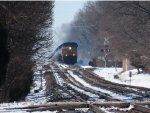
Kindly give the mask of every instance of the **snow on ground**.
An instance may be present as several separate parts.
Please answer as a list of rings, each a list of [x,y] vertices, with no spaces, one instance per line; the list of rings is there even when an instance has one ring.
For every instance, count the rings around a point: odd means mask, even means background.
[[[65,64],[59,62],[55,62],[59,67],[68,68],[69,66]]]
[[[58,85],[63,86],[64,82],[64,80],[57,74],[59,73],[54,73],[54,76]]]
[[[45,92],[46,86],[46,84],[45,86],[46,82],[45,80],[42,76],[42,80],[41,79],[41,78],[40,74],[36,75],[35,74],[34,81],[34,85],[33,83],[34,87],[33,85],[30,92],[27,96],[26,99],[27,102],[30,102],[34,104],[43,104],[47,102],[46,100],[47,100],[45,95],[46,91]],[[33,91],[37,90],[39,92],[36,93]],[[41,81],[42,81],[42,87],[41,85]]]
[[[122,70],[122,68],[99,68],[97,67],[93,72],[101,77],[105,78],[107,80],[111,80],[115,77],[113,76],[121,72]]]
[[[41,78],[39,73],[37,71],[36,74],[34,76],[34,82],[30,92],[26,98],[25,101],[20,102],[19,100],[19,102],[7,103],[1,103],[0,106],[0,113],[5,113],[3,112],[8,113],[29,113],[25,110],[27,109],[15,109],[13,108],[27,107],[25,106],[36,105],[43,104],[47,102],[46,100],[47,100],[45,95],[45,91],[46,87],[45,84],[46,82],[44,78],[42,78],[42,88],[40,87],[41,85]],[[56,113],[56,111],[52,112],[48,111],[39,112],[41,111],[37,112],[33,112],[36,113]],[[37,90],[38,92],[36,93],[33,91]]]
[[[81,66],[79,67],[86,68],[94,68],[91,66]]]
[[[125,84],[129,84],[135,86],[139,86],[143,87],[150,88],[150,74],[136,74],[138,73],[136,69],[133,70],[129,71],[128,71],[124,73],[123,73],[119,76],[120,80],[121,81]],[[130,81],[129,72],[132,72],[131,83]]]
[[[71,84],[68,84],[68,85],[77,91],[89,96],[89,97],[98,99],[99,97],[99,96],[86,91],[86,92],[83,90]]]
[[[128,101],[132,98],[130,97],[129,97],[121,95],[115,93],[101,88],[93,86],[88,83],[81,78],[77,75],[72,72],[73,71],[68,71],[69,74],[76,80],[82,84],[86,87],[90,88],[91,89],[95,89],[93,90],[99,91],[105,93],[106,93],[116,99],[124,100],[128,100]]]
[[[100,77],[102,77],[107,80],[117,83],[124,84],[128,85],[137,86],[143,87],[150,88],[150,74],[137,74],[137,70],[135,69],[131,70],[121,73],[120,73],[122,70],[122,68],[98,68],[93,71],[93,72],[99,76]],[[119,78],[117,79],[114,78],[114,75],[118,75]],[[133,73],[132,74],[132,77],[130,78],[129,76],[129,72]],[[130,79],[132,80],[130,82]]]
[[[45,96],[45,91],[46,87],[45,84],[46,82],[44,78],[42,78],[42,87],[40,90],[41,82],[40,72],[35,72],[34,80],[34,84],[30,92],[26,98],[26,100],[21,102],[5,103],[1,103],[0,106],[0,113],[27,113],[26,109],[15,109],[13,108],[25,107],[31,105],[37,105],[47,103],[47,99]],[[97,74],[98,76],[102,77],[107,80],[118,83],[122,84],[126,84],[130,85],[146,87],[150,88],[150,75],[148,74],[137,74],[137,70],[132,70],[119,74],[119,79],[115,79],[114,76],[122,71],[122,68],[96,68],[93,72]],[[76,75],[74,74],[70,71],[68,71],[71,76],[87,87],[91,88],[95,90],[103,92],[108,94],[119,99],[131,99],[128,97],[122,96],[109,91],[92,86]],[[91,97],[96,97],[98,96],[90,93],[91,92],[86,92],[81,89],[77,88],[78,87],[71,85],[73,84],[69,84],[72,88],[87,95]],[[62,86],[64,83],[63,79],[62,79],[56,74],[55,76],[58,84]],[[58,111],[44,111],[42,112],[33,112],[36,113],[55,113]],[[131,83],[130,81],[129,72],[132,72]],[[66,65],[60,65],[65,68],[69,67]],[[92,67],[86,66],[82,67],[85,68],[90,68]],[[33,91],[37,90],[38,92],[36,93]]]
[[[91,93],[83,90],[69,83],[68,85],[77,91],[84,94],[89,96],[90,97],[94,99],[94,98],[97,99],[99,98],[99,96]],[[70,78],[68,78],[72,81],[74,81]],[[68,74],[68,76],[69,76],[69,75]]]
[[[119,110],[119,111],[123,111],[123,112],[129,111],[135,107],[133,105],[130,105],[128,108],[118,108],[118,107],[114,107],[113,105],[112,107],[106,108],[105,107],[101,107],[102,110],[105,111],[106,113],[112,113],[112,112],[109,112],[110,110],[116,110],[117,111]],[[114,113],[114,112],[113,113]]]

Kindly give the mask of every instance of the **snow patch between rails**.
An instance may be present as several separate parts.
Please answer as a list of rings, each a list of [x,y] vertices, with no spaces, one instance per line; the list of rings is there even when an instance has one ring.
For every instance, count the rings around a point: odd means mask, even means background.
[[[102,89],[98,87],[93,86],[86,82],[78,76],[73,73],[72,71],[68,71],[69,74],[76,80],[86,87],[93,89],[97,91],[99,91],[107,94],[116,99],[124,100],[128,100],[128,101],[132,99],[133,98],[129,97],[117,94],[107,90],[103,89]]]
[[[69,86],[77,91],[82,93],[92,98],[99,98],[99,96],[86,91],[86,92],[83,90],[71,84],[68,84]]]
[[[55,78],[58,85],[63,86],[64,82],[64,80],[57,74],[59,73],[53,73]]]

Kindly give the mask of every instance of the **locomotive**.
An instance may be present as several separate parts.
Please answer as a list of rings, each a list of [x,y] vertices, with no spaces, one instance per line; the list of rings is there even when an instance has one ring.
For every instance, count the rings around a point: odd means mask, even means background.
[[[64,63],[69,64],[73,64],[77,63],[77,47],[78,47],[77,43],[73,42],[66,42],[68,43],[63,43],[61,49],[60,50],[61,54],[60,52],[61,56],[61,59]]]

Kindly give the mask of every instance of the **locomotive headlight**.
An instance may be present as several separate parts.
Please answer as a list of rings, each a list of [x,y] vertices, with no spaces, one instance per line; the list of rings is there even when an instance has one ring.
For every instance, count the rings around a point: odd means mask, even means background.
[[[73,53],[73,56],[75,56],[75,53]]]
[[[69,56],[67,54],[64,56]]]
[[[70,50],[73,48],[69,47],[69,51]]]

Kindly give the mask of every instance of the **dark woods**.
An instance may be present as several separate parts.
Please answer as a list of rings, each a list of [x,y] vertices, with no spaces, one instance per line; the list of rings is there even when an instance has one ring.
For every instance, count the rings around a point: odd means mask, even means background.
[[[0,86],[4,83],[5,83],[6,78],[6,74],[7,66],[9,59],[9,54],[7,48],[7,41],[8,37],[7,36],[7,31],[5,27],[4,29],[4,25],[0,24]]]
[[[44,43],[43,44],[39,44],[40,41],[49,40],[53,39],[51,35],[47,36],[44,36],[40,35],[41,29],[45,29],[52,26],[52,9],[54,5],[55,4],[51,1],[43,2],[16,2],[12,1],[10,2],[0,2],[0,101],[14,101],[22,99],[27,95],[30,90],[30,87],[32,83],[32,77],[33,73],[32,69],[35,64],[35,62],[33,58],[38,50],[43,47]]]
[[[82,43],[82,48],[78,51],[82,54],[84,52],[82,60],[84,57],[84,55],[90,58],[90,65],[92,61],[94,64],[91,65],[96,65],[104,67],[107,66],[120,66],[123,58],[126,57],[130,60],[131,64],[137,68],[141,67],[143,69],[150,72],[150,37],[149,39],[150,33],[150,2],[142,1],[123,1],[125,2],[119,1],[90,1],[85,4],[84,8],[79,11],[76,16],[74,20],[70,25],[70,31],[66,33],[69,34],[68,39],[72,36],[72,40],[76,40],[79,44]],[[136,61],[139,60],[141,61]]]

